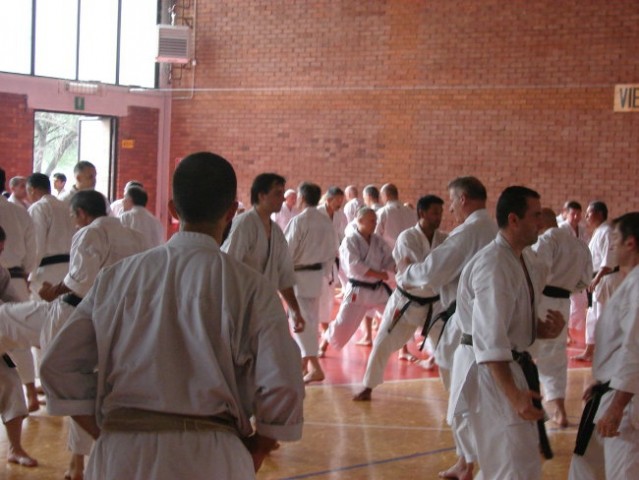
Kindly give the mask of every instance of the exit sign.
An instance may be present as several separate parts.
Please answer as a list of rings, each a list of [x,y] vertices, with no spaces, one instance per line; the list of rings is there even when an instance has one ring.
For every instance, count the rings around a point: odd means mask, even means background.
[[[77,96],[75,97],[74,98],[74,109],[77,110],[83,111],[85,108],[85,101],[84,97],[81,97]]]
[[[624,85],[615,85],[614,106],[614,112],[639,112],[639,84],[624,84]]]

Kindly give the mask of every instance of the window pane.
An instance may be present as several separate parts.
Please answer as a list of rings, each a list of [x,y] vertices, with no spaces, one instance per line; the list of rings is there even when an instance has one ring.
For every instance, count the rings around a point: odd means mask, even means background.
[[[77,32],[77,0],[37,0],[36,7],[36,27],[35,75],[60,78],[75,79]]]
[[[88,81],[96,81],[114,84],[116,76],[117,28],[118,0],[82,0],[80,12],[80,25],[79,80]]]
[[[12,2],[10,6],[3,2],[5,16],[5,20],[0,31],[0,71],[16,73],[29,74],[31,65],[31,33],[32,11],[32,2],[28,1]],[[7,21],[6,15],[10,15],[10,21]]]
[[[155,87],[155,58],[157,54],[157,12],[158,4],[157,0],[122,0],[121,50],[120,55],[120,85],[134,85],[151,88]]]

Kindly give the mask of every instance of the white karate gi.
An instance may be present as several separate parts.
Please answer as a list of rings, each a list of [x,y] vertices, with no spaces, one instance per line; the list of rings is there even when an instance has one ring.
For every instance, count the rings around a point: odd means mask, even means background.
[[[45,282],[56,284],[62,281],[69,268],[69,262],[64,262],[43,266],[39,266],[43,258],[64,254],[69,255],[73,235],[77,232],[67,204],[57,199],[50,194],[46,194],[31,206],[28,211],[33,221],[35,234],[36,248],[36,267],[29,276],[31,295],[34,300],[40,299],[38,292]]]
[[[124,199],[117,199],[110,204],[111,216],[113,216],[117,218],[124,212]]]
[[[147,248],[152,248],[161,245],[165,240],[165,234],[163,224],[151,212],[144,207],[140,206],[134,206],[128,211],[122,212],[119,216],[120,221],[123,225],[139,232],[143,235],[147,243]]]
[[[639,268],[637,265],[626,277],[606,304],[601,317],[596,327],[596,345],[593,362],[593,377],[598,382],[610,382],[611,390],[603,396],[595,418],[595,424],[605,413],[611,402],[616,390],[632,393],[634,397],[625,408],[619,429],[620,435],[616,437],[602,438],[595,429],[583,458],[573,454],[569,476],[569,480],[587,480],[601,478],[600,473],[605,466],[606,479],[615,479],[628,480],[635,479],[639,470]]]
[[[101,273],[91,291],[53,342],[43,359],[41,374],[48,397],[48,410],[54,415],[96,415],[99,426],[114,409],[129,408],[196,416],[228,416],[242,437],[253,432],[250,417],[255,416],[257,433],[279,440],[292,441],[301,438],[304,389],[298,349],[288,333],[287,320],[274,288],[267,283],[262,275],[221,252],[213,238],[194,232],[178,232],[164,245],[127,259]],[[114,432],[102,431],[87,465],[86,480],[107,478],[146,479],[204,478],[247,479],[254,478],[252,459],[237,435],[221,431]]]
[[[228,236],[222,247],[222,251],[226,253],[264,275],[271,284],[278,290],[293,287],[295,283],[295,277],[286,239],[282,231],[276,223],[271,222],[271,236],[269,241],[264,226],[255,209],[251,209],[233,219],[232,227]]]
[[[431,306],[422,306],[408,299],[396,288],[386,304],[378,333],[374,340],[372,350],[368,360],[363,382],[364,387],[372,389],[383,383],[383,375],[389,356],[403,346],[413,335],[416,329],[423,327],[430,307],[434,318],[441,310],[441,305],[439,301],[434,302]],[[399,272],[405,270],[404,259],[409,258],[412,263],[422,262],[432,250],[442,243],[448,235],[437,230],[434,234],[432,245],[418,224],[400,233],[392,253]],[[421,289],[410,289],[406,293],[423,298],[434,297],[438,294],[429,287]],[[412,303],[397,322],[389,334],[388,330],[395,317],[408,302]]]
[[[296,270],[295,275],[295,295],[306,323],[305,329],[301,332],[293,335],[302,353],[302,357],[318,356],[318,328],[320,321],[320,300],[323,287],[327,285],[331,274],[338,248],[337,236],[329,219],[314,207],[307,207],[304,211],[292,219],[287,226],[285,234],[293,264],[298,267],[322,264],[322,270]]]
[[[403,205],[397,200],[388,201],[388,202],[376,212],[377,216],[377,225],[375,231],[376,234],[381,236],[391,249],[394,248],[395,243],[400,233],[414,225],[416,217],[416,211]]]
[[[9,196],[8,201],[10,202],[25,209],[29,208],[30,204],[28,201],[24,200],[20,200],[16,197],[14,193],[13,193]]]
[[[601,223],[595,230],[589,243],[589,248],[592,254],[593,270],[595,274],[603,267],[613,268],[617,266],[616,257],[613,250],[612,234],[613,230],[611,226],[607,223]],[[592,295],[592,305],[588,310],[586,318],[586,332],[585,336],[586,344],[594,344],[595,338],[595,330],[596,324],[600,316],[604,305],[599,296],[601,288],[598,284]]]
[[[346,203],[343,208],[346,218],[349,223],[356,219],[357,214],[358,210],[365,204],[358,198],[353,198]]]
[[[345,346],[357,329],[365,313],[370,309],[383,310],[389,298],[387,290],[381,286],[375,289],[363,287],[356,287],[349,281],[344,292],[344,296],[337,315],[334,321],[330,323],[325,335],[331,346],[338,350]],[[340,261],[348,278],[369,283],[378,283],[376,278],[364,276],[368,270],[385,271],[392,275],[395,268],[391,250],[381,237],[375,234],[371,234],[370,245],[358,231],[345,238],[340,247]]]
[[[545,285],[557,287],[572,293],[587,288],[592,278],[592,261],[590,251],[586,245],[564,228],[550,228],[539,237],[537,242],[532,248],[537,255],[539,261],[546,271]],[[567,324],[557,338],[551,339],[537,339],[529,351],[535,359],[538,368],[540,380],[544,388],[544,399],[548,401],[565,397],[567,377],[567,358],[566,347],[568,326]],[[560,311],[565,319],[569,319],[570,311],[570,298],[553,298],[546,295],[542,295],[539,302],[538,315],[539,319],[544,320],[549,309]]]
[[[299,209],[295,205],[289,209],[285,202],[283,202],[281,210],[272,214],[271,218],[274,222],[278,224],[282,231],[285,231],[286,227],[292,218],[300,213]]]
[[[320,322],[327,323],[331,321],[333,314],[333,309],[335,305],[335,291],[341,283],[344,290],[347,280],[340,262],[339,269],[336,263],[332,267],[332,271],[329,277],[329,282],[324,284],[322,289],[322,293],[320,297]],[[346,226],[348,225],[347,219],[342,210],[335,211],[332,220],[327,211],[326,205],[321,205],[317,207],[317,211],[328,217],[331,221],[338,239],[338,245],[340,245],[345,237]],[[336,258],[340,255],[338,253]]]
[[[535,423],[521,419],[493,378],[485,362],[498,361],[509,362],[514,381],[519,389],[529,390],[520,366],[513,361],[512,350],[523,351],[533,343],[536,330],[536,311],[532,308],[529,287],[521,262],[503,236],[498,234],[496,239],[478,253],[464,269],[459,284],[455,319],[463,333],[472,334],[473,346],[462,345],[456,350],[453,366],[448,414],[448,421],[452,422],[454,416],[469,412],[470,428],[475,438],[479,464],[484,478],[494,480],[531,479],[540,478],[541,464],[538,452],[539,439]],[[540,298],[543,287],[543,269],[537,268],[534,254],[526,249],[523,254],[534,291],[535,302]]]

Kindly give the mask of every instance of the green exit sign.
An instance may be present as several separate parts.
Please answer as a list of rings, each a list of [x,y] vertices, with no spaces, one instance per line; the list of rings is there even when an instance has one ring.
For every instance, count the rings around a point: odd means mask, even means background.
[[[75,98],[74,96],[74,106],[75,110],[79,110],[83,111],[85,108],[85,98],[76,96]]]

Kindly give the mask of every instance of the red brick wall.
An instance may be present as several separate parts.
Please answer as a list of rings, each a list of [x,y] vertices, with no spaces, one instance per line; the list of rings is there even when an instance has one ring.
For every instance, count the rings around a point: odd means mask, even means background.
[[[28,108],[26,96],[0,93],[0,166],[5,170],[7,183],[6,187],[8,191],[8,180],[16,175],[27,176],[32,173],[33,161],[33,146],[34,116],[33,111]]]
[[[240,200],[247,202],[250,182],[257,173],[274,170],[288,177],[290,187],[303,180],[314,180],[323,186],[395,182],[404,201],[411,201],[428,192],[446,196],[445,185],[453,176],[475,174],[488,186],[491,209],[500,191],[509,184],[525,184],[540,191],[544,205],[557,208],[569,197],[585,203],[596,197],[608,202],[612,216],[639,207],[637,192],[639,129],[639,113],[613,113],[613,88],[617,83],[639,83],[639,2],[628,0],[505,1],[501,0],[366,1],[211,0],[198,2],[194,99],[173,102],[171,158],[206,149],[222,154],[234,163],[240,179]],[[189,88],[193,72],[187,72],[175,87]]]

